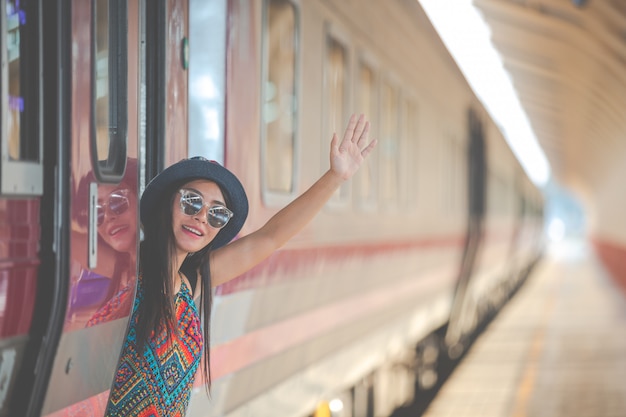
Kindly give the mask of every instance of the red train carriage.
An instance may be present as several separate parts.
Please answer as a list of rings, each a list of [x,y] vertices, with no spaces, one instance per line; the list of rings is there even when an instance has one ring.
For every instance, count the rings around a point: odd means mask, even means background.
[[[41,240],[46,234],[46,229],[39,224],[46,202],[43,192],[43,146],[41,122],[43,115],[43,104],[41,94],[44,85],[39,77],[42,67],[41,57],[36,54],[28,54],[24,52],[40,50],[39,14],[36,5],[16,2],[5,2],[1,16],[2,40],[2,80],[0,108],[2,114],[1,135],[2,141],[0,175],[0,231],[0,366],[0,410],[6,410],[10,399],[15,393],[14,387],[19,373],[25,366],[25,353],[32,339],[30,332],[36,307],[37,278],[40,267],[50,266],[41,247]],[[28,24],[29,30],[22,29]]]

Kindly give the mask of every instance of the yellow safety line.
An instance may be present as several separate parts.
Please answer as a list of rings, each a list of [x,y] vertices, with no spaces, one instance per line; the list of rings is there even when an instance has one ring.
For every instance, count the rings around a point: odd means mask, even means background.
[[[548,318],[554,308],[555,300],[554,295],[546,304],[543,313],[542,326],[534,332],[532,343],[527,361],[527,365],[517,390],[513,410],[511,417],[528,417],[528,404],[535,385],[539,359],[543,351],[546,333],[546,329]]]

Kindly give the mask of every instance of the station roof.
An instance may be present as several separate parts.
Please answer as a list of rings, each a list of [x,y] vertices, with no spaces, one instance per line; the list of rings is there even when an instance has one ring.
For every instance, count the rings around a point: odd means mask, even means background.
[[[611,166],[615,164],[626,164],[626,0],[474,0],[474,4],[482,14],[491,31],[492,41],[502,58],[505,68],[510,74],[521,103],[530,121],[533,130],[550,163],[553,177],[564,186],[588,195],[612,173]]]

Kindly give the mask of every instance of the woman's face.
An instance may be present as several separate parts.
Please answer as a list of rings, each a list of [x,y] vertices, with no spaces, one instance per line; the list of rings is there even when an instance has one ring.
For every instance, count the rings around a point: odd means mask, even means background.
[[[177,193],[174,198],[172,211],[173,215],[172,221],[176,247],[179,252],[185,254],[199,251],[207,245],[213,240],[220,230],[210,225],[207,218],[208,211],[210,207],[221,206],[225,207],[225,200],[219,187],[216,183],[206,180],[194,180],[183,185],[181,189],[187,194],[200,196],[203,201],[202,209],[198,212],[194,214],[185,214],[181,207],[181,192]]]
[[[99,185],[98,190],[98,232],[101,238],[115,250],[119,252],[134,252],[135,250],[137,232],[137,199],[135,194],[126,186],[123,183],[118,185]]]

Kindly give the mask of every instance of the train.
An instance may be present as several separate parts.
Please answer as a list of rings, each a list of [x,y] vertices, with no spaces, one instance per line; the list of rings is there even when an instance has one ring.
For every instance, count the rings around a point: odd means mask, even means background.
[[[485,318],[499,310],[540,259],[544,249],[543,196],[520,165],[501,132],[467,82],[416,0],[6,0],[0,9],[2,50],[0,201],[0,416],[105,416],[108,395],[127,328],[137,274],[137,251],[142,235],[138,212],[139,198],[147,182],[168,165],[196,154],[223,164],[239,177],[249,197],[250,214],[240,234],[252,232],[308,187],[327,167],[331,134],[342,131],[351,113],[365,113],[380,144],[356,176],[338,191],[311,224],[267,260],[241,276],[215,289],[211,329],[212,387],[209,399],[200,373],[196,379],[188,416],[386,416],[415,397],[415,385],[427,391],[436,382],[438,360],[460,357]]]

